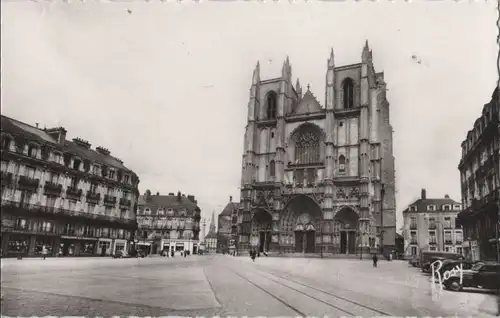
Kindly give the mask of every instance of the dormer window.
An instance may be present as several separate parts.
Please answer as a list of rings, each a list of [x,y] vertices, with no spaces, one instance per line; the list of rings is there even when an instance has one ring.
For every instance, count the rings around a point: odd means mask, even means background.
[[[410,212],[417,212],[417,207],[415,206],[410,206]]]
[[[450,211],[451,209],[451,205],[443,205],[443,211]]]
[[[457,204],[458,205],[453,205],[453,210],[461,210],[461,205]]]
[[[129,175],[125,175],[124,178],[124,183],[129,184],[130,182],[130,176]]]
[[[97,175],[99,176],[101,172],[100,170],[100,166],[96,164],[95,164],[93,165],[92,166],[92,174]]]
[[[428,211],[435,211],[436,210],[436,206],[434,205],[428,205],[427,207]]]
[[[145,214],[149,215],[150,213],[151,215],[151,211],[150,208],[145,208],[144,213]]]
[[[37,152],[38,148],[35,146],[30,144],[29,146],[28,144],[28,157],[31,157],[36,158],[37,154]]]
[[[11,149],[10,148],[10,147],[12,140],[10,136],[6,135],[2,136],[2,149],[7,150]]]
[[[61,153],[57,152],[53,152],[53,157],[52,155],[53,161],[54,162],[60,164],[62,164],[62,157]]]
[[[162,208],[161,208],[157,210],[157,215],[164,215],[165,214],[165,210]]]
[[[171,216],[172,215],[174,214],[174,210],[171,208],[170,207],[167,211],[167,215]]]
[[[115,178],[115,170],[111,170],[110,168],[109,174],[109,178],[114,180]]]
[[[80,159],[76,159],[76,157],[73,162],[73,169],[80,171],[81,161]]]

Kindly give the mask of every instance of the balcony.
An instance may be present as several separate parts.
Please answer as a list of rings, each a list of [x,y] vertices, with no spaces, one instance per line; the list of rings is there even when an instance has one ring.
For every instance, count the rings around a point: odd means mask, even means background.
[[[435,240],[431,240],[430,239],[429,244],[435,245],[433,244],[437,244],[436,240],[434,239]]]
[[[66,188],[66,194],[69,199],[81,200],[80,199],[82,195],[82,189],[78,189],[77,187],[73,187],[70,186]]]
[[[48,181],[45,184],[44,189],[46,194],[60,196],[60,195],[62,191],[62,184],[53,183]]]
[[[444,223],[443,226],[443,228],[447,229],[451,229],[452,228],[452,224],[450,223]]]
[[[130,208],[131,204],[131,200],[129,200],[125,198],[120,198],[119,202],[120,208]]]
[[[445,242],[445,244],[450,245],[454,244],[453,243],[453,241],[448,239],[446,239]]]
[[[455,241],[456,245],[461,245],[463,242],[463,240],[461,239],[456,239],[456,243]]]
[[[86,197],[87,202],[93,203],[97,205],[100,200],[100,193],[92,192],[93,191],[88,191]]]
[[[39,179],[32,178],[25,176],[20,176],[19,179],[18,183],[20,188],[22,189],[36,191],[39,185]]]
[[[13,176],[12,173],[8,172],[3,172],[2,170],[1,175],[1,184],[2,186],[6,186],[11,185],[13,180]]]
[[[117,201],[117,198],[114,196],[109,195],[105,195],[104,198],[104,204],[108,206],[115,206]]]
[[[417,228],[417,224],[416,223],[414,224],[410,224],[410,229],[412,230],[416,230]]]
[[[433,223],[432,223],[430,224],[429,225],[429,229],[433,230],[437,228],[437,224]]]
[[[411,239],[410,242],[410,244],[414,244],[414,245],[418,244],[417,241],[417,239]]]
[[[36,213],[45,213],[58,216],[82,217],[88,219],[103,220],[113,222],[118,222],[126,224],[132,224],[136,221],[131,219],[121,217],[109,216],[104,215],[100,214],[90,213],[72,210],[64,209],[58,207],[54,207],[31,204],[24,203],[20,202],[3,200],[2,203],[2,212],[13,212],[15,213],[19,210],[31,212]]]

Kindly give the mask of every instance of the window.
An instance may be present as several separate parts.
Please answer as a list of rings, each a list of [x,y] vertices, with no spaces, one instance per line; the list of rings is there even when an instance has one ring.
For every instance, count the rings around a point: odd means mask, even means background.
[[[436,247],[434,246],[432,246],[428,248],[430,249],[428,250],[432,251],[436,251]]]
[[[56,200],[56,196],[47,196],[47,201],[46,206],[49,207],[54,207],[55,205]]]
[[[275,92],[270,92],[267,96],[267,119],[275,119],[276,117],[277,100],[277,96]]]
[[[434,229],[438,226],[437,225],[435,221],[435,219],[436,218],[433,217],[429,218],[429,227],[430,229]]]
[[[458,254],[462,254],[463,252],[462,251],[462,247],[457,247],[456,250]]]
[[[410,211],[415,212],[417,212],[417,207],[415,206],[411,206],[410,209]]]
[[[54,172],[50,172],[49,177],[49,181],[54,184],[58,184],[59,180],[59,174]]]
[[[35,174],[36,168],[30,166],[26,166],[25,171],[25,176],[29,178],[33,179],[35,178]]]
[[[10,145],[11,141],[11,138],[8,136],[3,136],[2,139],[2,149],[9,150]]]
[[[274,132],[271,132],[271,138],[274,138]]]
[[[5,160],[1,160],[1,170],[2,172],[6,172],[8,169],[8,167],[9,161]]]
[[[450,211],[450,205],[444,205],[443,208],[444,211]]]
[[[339,161],[339,173],[345,173],[345,167],[346,159],[344,155],[340,155],[339,158],[338,163]]]
[[[296,142],[295,147],[295,163],[300,164],[317,163],[320,159],[320,138],[318,133],[312,129],[307,128],[298,132],[298,133],[295,137]]]
[[[414,245],[412,248],[411,246],[411,254],[412,256],[416,256],[417,254],[417,249]]]
[[[349,109],[353,107],[354,101],[354,84],[352,80],[353,79],[347,78],[343,81],[342,87],[343,95],[343,101],[344,109]]]
[[[270,177],[274,177],[275,175],[275,162],[272,160],[269,165]]]
[[[98,189],[98,185],[94,183],[92,183],[90,187],[90,192],[94,194],[97,193]]]
[[[429,231],[429,244],[436,244],[436,235],[435,231]]]
[[[150,208],[146,208],[144,211],[144,214],[151,214],[151,212]]]
[[[73,169],[78,170],[80,170],[81,160],[79,159],[74,159],[73,164]]]
[[[105,215],[110,216],[112,213],[112,208],[107,206],[105,208]]]
[[[451,218],[449,217],[445,217],[444,220],[444,224],[443,224],[445,228],[451,228],[452,226],[451,222]]]
[[[107,190],[107,195],[112,196],[114,192],[114,188],[110,187],[108,187]]]
[[[451,243],[452,241],[452,233],[449,231],[445,231],[444,235],[445,243]]]
[[[130,176],[129,175],[125,175],[124,177],[124,181],[127,185],[128,184],[130,180]]]
[[[53,155],[53,161],[59,164],[61,164],[61,159],[62,157],[60,153],[54,152]]]
[[[78,187],[78,180],[76,176],[72,176],[71,179],[71,187],[75,189]]]
[[[115,179],[115,171],[114,170],[110,170],[109,173],[109,178],[111,179]]]
[[[36,157],[37,153],[37,147],[34,147],[36,146],[30,144],[29,146],[28,144],[28,156],[31,157]]]
[[[74,200],[68,200],[68,206],[69,210],[74,211],[76,207],[76,201]]]
[[[435,205],[428,205],[427,207],[428,211],[435,211],[435,207],[436,209]]]
[[[91,203],[88,203],[88,207],[87,212],[90,213],[94,213],[96,205]]]

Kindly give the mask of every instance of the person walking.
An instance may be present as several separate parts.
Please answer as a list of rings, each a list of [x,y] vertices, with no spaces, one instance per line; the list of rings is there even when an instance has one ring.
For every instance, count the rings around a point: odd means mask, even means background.
[[[250,252],[251,254],[252,261],[255,261],[256,255],[256,251],[254,250]]]
[[[43,245],[42,248],[42,254],[43,260],[45,260],[48,253],[48,251],[46,245]]]
[[[373,254],[373,259],[372,257],[373,263],[373,267],[377,267],[378,258],[376,254]]]

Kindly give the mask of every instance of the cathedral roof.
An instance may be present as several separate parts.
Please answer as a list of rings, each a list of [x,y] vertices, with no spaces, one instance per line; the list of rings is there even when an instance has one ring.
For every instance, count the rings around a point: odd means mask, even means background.
[[[220,216],[231,216],[234,209],[238,209],[239,207],[239,203],[233,202],[229,202],[223,210],[219,215]]]
[[[294,112],[296,114],[302,114],[313,113],[323,111],[323,110],[320,104],[316,98],[309,89],[309,86],[308,89],[301,100],[299,104],[296,108]]]

